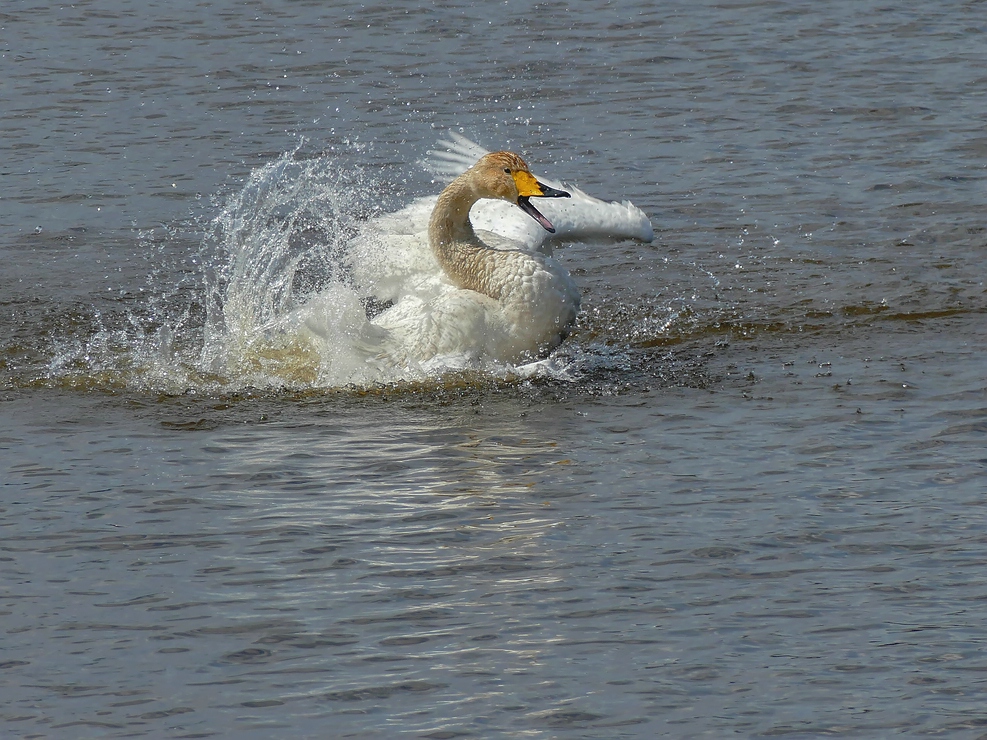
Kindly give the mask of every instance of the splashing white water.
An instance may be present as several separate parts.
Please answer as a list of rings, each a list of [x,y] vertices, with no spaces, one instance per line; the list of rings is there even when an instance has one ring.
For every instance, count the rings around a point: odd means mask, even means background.
[[[349,274],[350,248],[358,232],[362,173],[344,173],[328,158],[300,160],[292,152],[253,172],[242,190],[230,199],[213,223],[214,229],[208,240],[207,308],[200,362],[201,369],[234,384],[328,386],[378,381],[367,358],[354,341],[370,325]],[[319,341],[305,330],[300,311],[308,302],[319,306],[324,326],[333,328]]]

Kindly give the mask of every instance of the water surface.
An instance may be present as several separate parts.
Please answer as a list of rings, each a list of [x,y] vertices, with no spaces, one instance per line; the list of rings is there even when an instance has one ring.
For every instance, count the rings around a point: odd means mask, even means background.
[[[2,634],[0,723],[5,737],[794,737],[983,736],[987,719],[984,685],[986,334],[984,329],[985,29],[981,3],[609,3],[602,7],[448,2],[422,9],[371,3],[138,3],[110,0],[64,6],[13,2],[0,13],[2,160],[0,167],[0,537]],[[229,263],[214,228],[255,174],[283,158],[314,177],[278,180],[275,192],[318,196],[327,239],[291,242],[308,257],[291,289],[313,290],[324,277],[326,243],[372,216],[439,187],[418,163],[450,127],[491,148],[514,147],[539,171],[606,198],[630,199],[653,217],[655,243],[570,244],[559,254],[583,290],[583,316],[553,361],[566,371],[532,378],[464,373],[367,389],[327,387],[295,378],[199,373],[212,283]]]

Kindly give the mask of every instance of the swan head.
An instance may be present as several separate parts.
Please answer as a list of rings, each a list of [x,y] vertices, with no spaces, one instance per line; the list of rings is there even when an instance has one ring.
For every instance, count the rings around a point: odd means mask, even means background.
[[[514,203],[550,233],[554,233],[555,229],[549,220],[530,203],[530,197],[571,197],[570,193],[547,186],[536,179],[522,158],[512,152],[502,151],[485,155],[471,168],[473,181],[478,185],[478,194],[482,197],[504,200]]]

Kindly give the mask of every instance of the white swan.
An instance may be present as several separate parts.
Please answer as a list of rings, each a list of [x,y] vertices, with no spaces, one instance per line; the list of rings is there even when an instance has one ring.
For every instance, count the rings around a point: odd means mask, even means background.
[[[629,203],[606,203],[570,186],[548,180],[537,181],[522,158],[509,152],[489,153],[463,137],[454,136],[444,152],[433,152],[429,168],[438,175],[457,175],[440,195],[420,198],[399,211],[376,218],[348,245],[347,265],[351,283],[326,290],[295,312],[288,322],[307,335],[321,356],[322,376],[329,382],[370,382],[428,375],[445,369],[490,367],[490,363],[521,363],[537,359],[564,340],[579,311],[580,293],[566,269],[551,256],[551,239],[653,239],[652,226],[644,213]],[[358,298],[371,298],[385,309],[368,320]],[[537,198],[545,216],[531,204],[529,198]]]

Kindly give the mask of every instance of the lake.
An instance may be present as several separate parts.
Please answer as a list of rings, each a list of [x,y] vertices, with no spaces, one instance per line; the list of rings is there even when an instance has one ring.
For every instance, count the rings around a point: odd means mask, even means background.
[[[987,15],[981,2],[645,2],[498,4],[450,0],[429,5],[271,0],[208,3],[101,0],[55,5],[23,1],[0,9],[0,173],[0,615],[0,735],[19,738],[635,738],[987,736],[987,619],[987,352],[984,207],[987,176]],[[449,372],[372,384],[336,383],[280,365],[214,368],[216,291],[242,248],[268,257],[266,237],[297,207],[313,203],[319,228],[283,236],[294,252],[270,266],[269,284],[294,301],[321,289],[336,245],[369,219],[443,187],[421,164],[448,131],[522,154],[534,170],[610,200],[630,200],[652,218],[655,240],[565,243],[556,253],[583,292],[576,328],[537,373]],[[259,179],[276,203],[267,211],[246,196]],[[232,217],[246,224],[236,246],[222,236]]]

